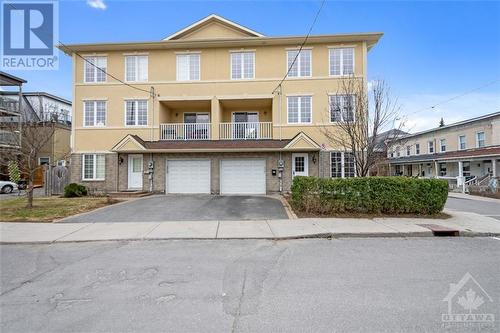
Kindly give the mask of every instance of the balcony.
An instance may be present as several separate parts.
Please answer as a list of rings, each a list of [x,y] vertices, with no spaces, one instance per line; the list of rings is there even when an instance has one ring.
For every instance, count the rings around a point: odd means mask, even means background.
[[[272,139],[272,122],[232,122],[230,123],[221,123],[219,126],[219,134],[221,140],[249,140],[268,139]]]
[[[160,140],[211,140],[211,123],[170,123],[168,124],[160,124]]]

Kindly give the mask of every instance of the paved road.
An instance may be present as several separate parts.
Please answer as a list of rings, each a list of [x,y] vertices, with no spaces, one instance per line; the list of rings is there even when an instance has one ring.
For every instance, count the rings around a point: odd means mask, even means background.
[[[445,207],[446,208],[455,210],[475,213],[486,216],[489,216],[500,220],[500,199],[499,203],[493,202],[483,201],[471,199],[460,198],[448,197]]]
[[[139,222],[180,221],[221,220],[246,220],[269,219],[288,219],[287,214],[280,200],[274,198],[262,196],[223,196],[201,195],[158,195],[156,196],[148,197],[115,206],[111,206],[91,213],[66,219],[65,222]]]
[[[390,239],[365,239],[270,241],[164,241],[83,243],[40,245],[1,245],[1,332],[154,332],[159,331],[190,332],[442,332],[441,314],[447,312],[447,303],[442,300],[448,293],[450,283],[456,283],[469,271],[495,302],[490,302],[474,284],[467,285],[467,290],[472,288],[485,302],[479,310],[495,314],[499,326],[500,272],[500,240],[492,238],[432,238]]]

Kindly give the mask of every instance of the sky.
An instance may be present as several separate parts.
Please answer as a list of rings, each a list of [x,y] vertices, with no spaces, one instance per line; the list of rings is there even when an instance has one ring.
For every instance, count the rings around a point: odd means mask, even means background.
[[[500,1],[460,1],[326,1],[311,34],[323,34],[369,32],[383,32],[384,36],[368,54],[368,80],[385,80],[390,87],[392,97],[400,105],[402,114],[407,115],[406,129],[411,132],[436,127],[442,116],[446,124],[485,114],[500,111]],[[79,43],[159,40],[212,13],[217,14],[269,36],[298,35],[306,34],[322,1],[161,1],[61,0],[59,7],[59,39],[66,44]],[[60,52],[59,71],[10,71],[11,74],[25,78],[28,82],[24,88],[28,91],[45,91],[71,100],[72,90],[71,59]]]

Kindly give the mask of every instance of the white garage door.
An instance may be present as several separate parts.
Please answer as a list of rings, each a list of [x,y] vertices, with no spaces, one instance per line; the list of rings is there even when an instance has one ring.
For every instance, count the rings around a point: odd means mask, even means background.
[[[167,160],[167,182],[166,187],[168,193],[210,193],[210,160]]]
[[[265,181],[266,171],[265,160],[247,159],[240,159],[236,160],[222,160],[220,167],[220,190],[221,194],[266,194],[266,179]]]

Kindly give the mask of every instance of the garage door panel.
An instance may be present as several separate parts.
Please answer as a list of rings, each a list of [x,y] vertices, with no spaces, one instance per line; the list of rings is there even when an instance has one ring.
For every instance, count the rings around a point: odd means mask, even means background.
[[[265,179],[266,173],[266,161],[258,159],[240,159],[236,160],[222,160],[220,167],[220,188],[221,194],[266,194],[266,183]]]
[[[167,193],[210,193],[210,160],[167,160]]]

